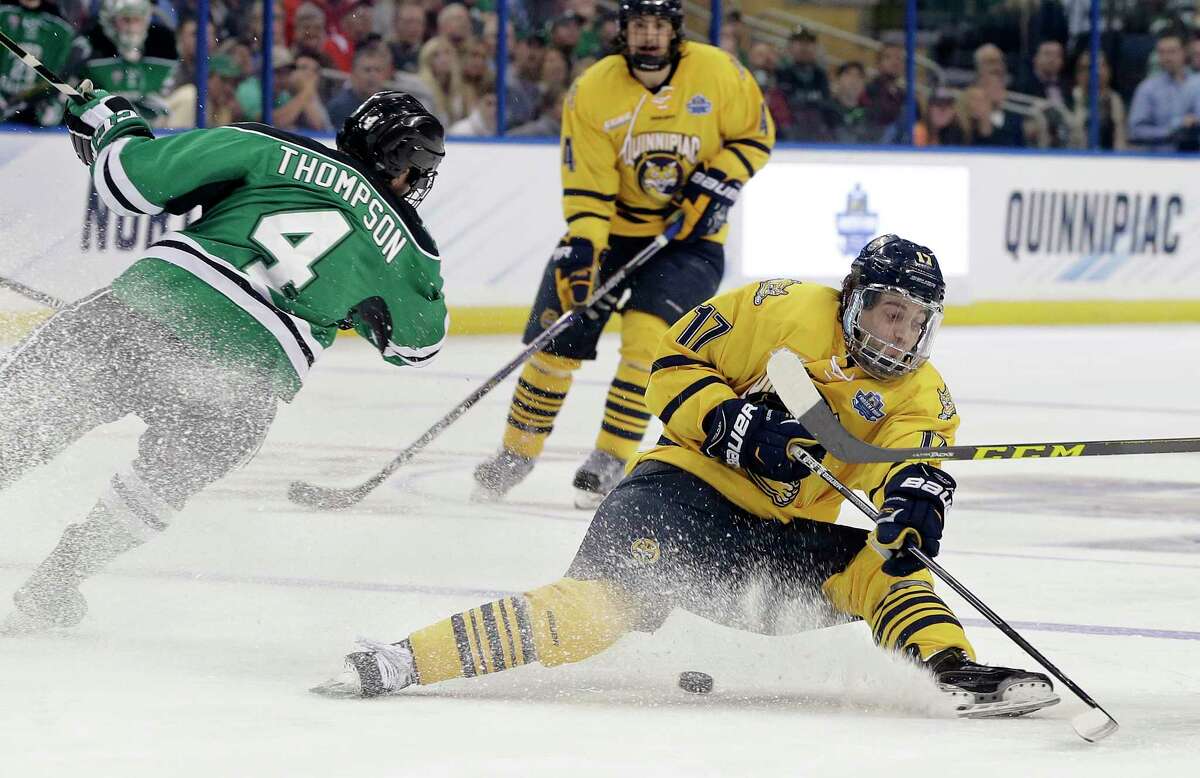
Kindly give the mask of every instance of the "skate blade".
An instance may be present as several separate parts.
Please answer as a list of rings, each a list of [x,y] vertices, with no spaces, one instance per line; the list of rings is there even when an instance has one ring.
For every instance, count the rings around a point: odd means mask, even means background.
[[[311,693],[328,698],[341,699],[362,698],[361,687],[356,673],[352,671],[347,671],[309,689]]]
[[[604,500],[606,496],[598,493],[576,488],[575,493],[574,505],[576,509],[583,510],[596,510]]]
[[[15,637],[52,633],[64,629],[50,620],[28,615],[20,611],[11,611],[0,624],[0,636]]]
[[[480,485],[475,487],[470,496],[470,501],[474,503],[497,503],[502,501],[505,495],[503,492],[499,492]]]
[[[955,715],[960,718],[978,719],[987,718],[1018,717],[1058,704],[1061,700],[1049,684],[1041,682],[1026,682],[1011,685],[997,695],[975,695],[961,690],[947,691],[956,703]]]

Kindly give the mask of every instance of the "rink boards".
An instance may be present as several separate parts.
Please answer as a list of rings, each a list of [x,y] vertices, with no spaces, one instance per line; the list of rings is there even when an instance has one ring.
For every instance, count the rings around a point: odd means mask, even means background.
[[[725,285],[766,277],[787,276],[837,283],[858,246],[877,233],[896,232],[929,245],[937,254],[950,280],[950,323],[1036,323],[1200,320],[1200,185],[1193,169],[1200,162],[1178,157],[916,152],[883,150],[781,148],[747,188],[732,218]],[[457,333],[515,331],[522,322],[547,255],[563,231],[556,143],[451,142],[436,185],[421,211],[443,255],[443,273]],[[122,217],[106,209],[96,196],[63,134],[1,132],[0,153],[0,275],[70,300],[104,284],[165,232],[183,225],[185,216]],[[20,306],[5,296],[0,307],[10,314]]]

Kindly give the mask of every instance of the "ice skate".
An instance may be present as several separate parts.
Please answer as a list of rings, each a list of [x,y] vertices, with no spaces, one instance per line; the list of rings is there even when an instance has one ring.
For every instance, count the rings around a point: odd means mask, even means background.
[[[533,458],[524,457],[502,446],[496,455],[477,466],[474,472],[474,477],[477,484],[471,499],[478,502],[491,502],[500,500],[515,486],[521,482],[532,470],[535,462]]]
[[[416,683],[416,672],[411,651],[407,640],[392,644],[380,643],[367,640],[358,640],[359,644],[368,650],[351,653],[345,657],[345,668],[340,674],[309,690],[321,696],[344,698],[370,698],[393,693]]]
[[[956,715],[965,718],[1015,717],[1057,704],[1061,698],[1054,692],[1051,680],[1041,673],[1009,668],[988,666],[973,662],[960,648],[950,648],[937,653],[924,663],[933,674],[940,689],[954,700]]]
[[[625,463],[610,453],[595,448],[575,473],[573,484],[575,488],[575,508],[580,509],[595,510],[611,490],[620,482],[624,475]]]
[[[13,599],[15,607],[0,624],[0,634],[12,636],[44,632],[56,629],[74,627],[82,621],[87,612],[87,601],[78,589],[69,584],[59,585],[52,579],[40,575],[40,571],[13,594]]]

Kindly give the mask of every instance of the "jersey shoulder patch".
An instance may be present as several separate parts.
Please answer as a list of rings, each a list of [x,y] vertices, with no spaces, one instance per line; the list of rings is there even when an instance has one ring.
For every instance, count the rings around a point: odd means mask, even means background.
[[[760,282],[754,295],[753,302],[755,306],[761,306],[767,298],[787,295],[789,287],[802,283],[791,279],[768,279]]]

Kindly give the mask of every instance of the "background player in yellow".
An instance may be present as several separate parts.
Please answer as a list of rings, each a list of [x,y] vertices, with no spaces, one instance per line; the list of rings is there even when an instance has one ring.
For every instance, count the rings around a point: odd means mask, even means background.
[[[819,391],[851,433],[877,446],[908,447],[951,444],[959,421],[945,382],[927,360],[941,319],[945,286],[937,261],[929,249],[888,234],[862,248],[840,290],[783,279],[764,281],[722,294],[695,308],[670,329],[657,353],[647,394],[648,405],[664,422],[665,433],[600,505],[565,577],[550,585],[482,605],[419,630],[397,644],[367,643],[367,650],[349,654],[345,673],[313,691],[369,697],[452,678],[477,676],[536,661],[548,666],[578,661],[601,652],[629,631],[655,631],[677,606],[732,627],[779,631],[774,619],[784,603],[799,600],[828,608],[829,623],[854,618],[865,620],[875,642],[923,664],[966,716],[1020,715],[1058,702],[1049,679],[1040,673],[978,664],[960,623],[934,590],[930,573],[904,549],[911,544],[936,557],[956,481],[933,465],[912,462],[851,465],[834,460],[782,406],[765,376],[767,359],[781,346],[801,355]],[[835,524],[842,496],[788,454],[797,444],[811,453],[850,487],[867,492],[884,517],[873,532]]]
[[[679,213],[683,226],[677,238],[631,278],[628,298],[622,306],[621,360],[611,384],[595,449],[575,474],[576,506],[593,509],[623,475],[625,463],[636,451],[650,419],[644,395],[654,348],[671,323],[716,292],[724,270],[725,220],[743,184],[768,161],[775,131],[754,78],[731,57],[715,47],[683,40],[681,0],[621,0],[619,17],[621,52],[598,61],[579,78],[565,99],[562,135],[563,208],[568,230],[548,263],[529,316],[524,342],[528,343],[567,310],[585,301],[594,287],[664,231],[666,220]],[[499,499],[532,470],[582,360],[595,358],[598,336],[623,292],[622,288],[528,362],[517,381],[499,453],[476,468],[477,498]]]

